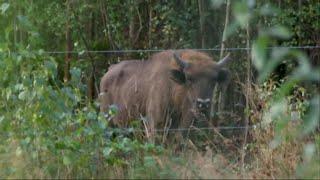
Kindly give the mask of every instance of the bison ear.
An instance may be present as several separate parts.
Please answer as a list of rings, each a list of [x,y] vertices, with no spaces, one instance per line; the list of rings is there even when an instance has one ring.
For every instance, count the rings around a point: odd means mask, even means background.
[[[217,80],[220,84],[221,83],[228,81],[230,77],[230,73],[229,70],[228,70],[224,68],[221,69],[221,71],[220,69],[217,76]]]
[[[176,83],[180,84],[184,84],[186,81],[185,73],[183,71],[177,70],[173,69],[175,70],[171,70],[170,73],[170,78],[176,82]]]

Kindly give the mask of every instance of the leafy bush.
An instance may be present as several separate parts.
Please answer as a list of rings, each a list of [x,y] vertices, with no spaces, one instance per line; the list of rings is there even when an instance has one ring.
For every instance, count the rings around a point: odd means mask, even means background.
[[[113,139],[108,139],[105,135],[108,125],[104,118],[98,112],[94,104],[87,104],[83,96],[86,86],[81,83],[82,70],[75,68],[71,69],[72,78],[70,82],[64,84],[57,79],[57,65],[53,58],[42,53],[31,53],[27,51],[22,51],[18,54],[12,54],[9,52],[2,52],[1,69],[1,83],[3,86],[1,93],[1,104],[0,108],[1,120],[0,124],[1,134],[0,139],[3,143],[0,145],[1,153],[1,177],[25,177],[26,174],[31,177],[35,177],[39,176],[38,171],[44,173],[44,177],[92,177],[97,170],[107,166],[116,164],[121,165],[128,164],[128,157],[140,157],[139,152],[160,152],[157,147],[146,144],[120,136]],[[16,163],[10,161],[20,161]]]

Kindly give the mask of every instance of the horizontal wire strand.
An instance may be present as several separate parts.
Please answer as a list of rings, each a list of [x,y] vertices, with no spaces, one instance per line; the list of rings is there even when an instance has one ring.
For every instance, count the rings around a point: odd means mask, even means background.
[[[163,129],[155,129],[154,132],[168,132],[166,131],[174,132],[185,131],[189,131],[208,130],[212,130],[216,129],[217,130],[241,130],[247,128],[244,126],[220,126],[218,127],[207,127],[199,128],[195,127],[185,128],[181,128]],[[129,132],[145,132],[145,130],[143,129],[125,128],[116,128],[112,130],[117,130]],[[253,126],[248,126],[249,129],[254,129],[258,126],[255,125],[251,125]]]
[[[222,49],[220,48],[197,48],[193,49],[189,48],[191,49],[140,49],[116,50],[93,50],[73,51],[44,51],[41,53],[50,54],[67,54],[65,53],[74,54],[93,53],[138,53],[155,52],[159,52],[167,50],[188,50],[207,51],[219,51]],[[269,47],[265,49],[269,49],[282,48],[287,49],[319,49],[320,47],[320,46],[275,46],[273,47]],[[241,47],[239,48],[226,48],[223,50],[228,51],[234,51],[251,50],[252,48]]]

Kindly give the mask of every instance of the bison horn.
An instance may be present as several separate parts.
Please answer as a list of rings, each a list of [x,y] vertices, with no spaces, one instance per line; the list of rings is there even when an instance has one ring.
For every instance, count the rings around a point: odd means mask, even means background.
[[[180,66],[181,69],[183,69],[189,66],[189,64],[180,58],[178,54],[175,52],[173,55],[176,63]]]
[[[229,61],[233,59],[230,58],[230,54],[229,52],[226,56],[217,63],[218,66],[223,66],[227,64],[229,62],[231,62]]]

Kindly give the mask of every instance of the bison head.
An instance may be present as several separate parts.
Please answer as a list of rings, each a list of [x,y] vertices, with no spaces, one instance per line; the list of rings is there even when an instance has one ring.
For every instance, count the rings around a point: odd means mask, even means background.
[[[188,110],[192,110],[193,114],[197,117],[202,116],[209,117],[211,107],[213,91],[214,88],[217,83],[221,83],[227,80],[229,75],[228,70],[223,67],[230,61],[229,54],[218,62],[213,61],[207,56],[202,53],[200,57],[195,56],[184,59],[178,54],[174,53],[173,55],[175,63],[178,65],[178,69],[176,68],[171,70],[171,77],[184,91],[185,96],[184,106],[186,106],[185,103],[187,103]]]

